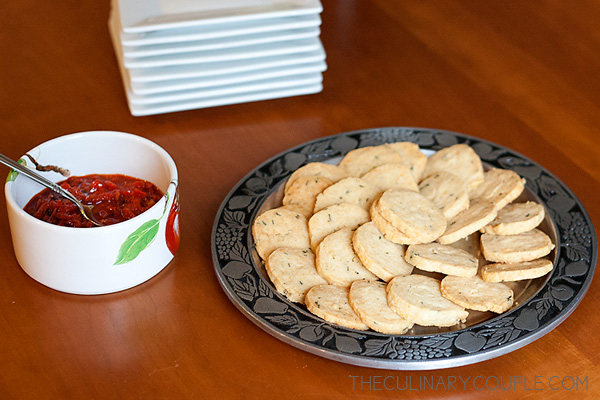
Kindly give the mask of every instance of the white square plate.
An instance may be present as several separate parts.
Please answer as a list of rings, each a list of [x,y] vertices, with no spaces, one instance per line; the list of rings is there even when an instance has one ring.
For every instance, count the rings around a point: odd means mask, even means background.
[[[238,22],[264,18],[275,18],[311,14],[317,14],[322,12],[322,4],[317,0],[171,0],[116,0],[120,13],[120,18],[123,31],[128,33],[158,31],[158,30],[232,22]]]
[[[317,36],[313,38],[296,40],[255,45],[213,50],[145,57],[141,58],[130,58],[124,57],[123,62],[124,66],[129,69],[136,69],[151,68],[192,64],[211,63],[227,61],[244,60],[266,57],[303,53],[318,50],[322,48],[321,42]]]
[[[276,32],[257,33],[221,38],[199,40],[173,43],[136,46],[123,46],[123,54],[125,58],[136,58],[156,56],[161,56],[202,51],[206,51],[261,44],[303,39],[318,37],[320,34],[320,27],[307,27],[309,28],[289,29]]]
[[[131,92],[137,95],[150,95],[190,89],[208,88],[218,86],[252,82],[261,80],[268,79],[319,72],[321,73],[326,70],[326,63],[322,61],[302,63],[288,66],[261,69],[253,71],[227,74],[222,74],[205,77],[200,77],[184,79],[175,79],[152,82],[130,82]]]
[[[129,103],[130,112],[134,116],[143,116],[181,111],[228,105],[289,97],[319,93],[323,88],[321,83],[285,88],[281,89],[267,90],[238,94],[224,96],[220,96],[187,101],[180,101],[149,105],[138,105]]]
[[[261,33],[269,33],[278,34],[280,31],[285,30],[315,27],[319,27],[322,22],[319,15],[308,15],[302,16],[250,21],[235,23],[226,23],[214,25],[175,29],[170,30],[144,33],[124,33],[119,26],[120,41],[126,46],[142,46],[158,44],[179,44],[184,42],[222,38]]]
[[[133,82],[153,82],[169,80],[175,80],[202,77],[212,77],[235,73],[241,73],[261,70],[269,68],[276,68],[290,66],[303,63],[316,62],[325,60],[325,52],[322,49],[304,53],[267,57],[248,60],[241,60],[225,62],[209,63],[153,68],[128,70],[129,79]]]
[[[284,89],[301,86],[321,84],[323,79],[322,75],[319,71],[314,73],[267,79],[250,82],[244,82],[203,88],[189,89],[171,92],[148,95],[133,94],[129,86],[125,84],[129,103],[133,105],[151,105],[171,102],[196,100],[246,94],[247,93]]]

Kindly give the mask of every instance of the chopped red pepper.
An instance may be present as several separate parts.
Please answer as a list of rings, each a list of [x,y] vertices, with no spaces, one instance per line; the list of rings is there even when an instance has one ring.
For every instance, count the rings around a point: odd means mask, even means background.
[[[150,182],[124,175],[116,174],[109,175],[94,174],[85,176],[71,177],[57,184],[70,192],[84,204],[93,204],[95,216],[98,221],[106,225],[110,225],[130,219],[144,212],[158,202],[163,195],[160,189]],[[33,197],[24,208],[26,212],[39,219],[57,225],[75,227],[93,227],[92,223],[84,219],[76,205],[70,201],[61,197],[49,189],[44,189]]]

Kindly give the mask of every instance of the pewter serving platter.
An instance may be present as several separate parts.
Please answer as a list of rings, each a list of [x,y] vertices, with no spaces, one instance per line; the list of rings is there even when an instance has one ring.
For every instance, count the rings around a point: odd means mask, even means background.
[[[494,143],[459,133],[441,130],[398,127],[389,127],[343,133],[314,140],[290,149],[264,162],[243,178],[225,198],[215,218],[212,235],[212,251],[215,270],[220,283],[233,304],[247,317],[271,335],[295,347],[322,357],[354,365],[395,370],[430,370],[471,364],[503,355],[522,347],[548,333],[570,315],[583,298],[591,282],[597,261],[597,244],[596,235],[589,216],[581,203],[567,187],[551,173],[524,156]],[[294,170],[309,162],[337,163],[347,152],[356,148],[400,141],[415,142],[427,154],[458,143],[470,145],[481,158],[486,168],[496,167],[513,170],[526,179],[526,189],[519,200],[533,200],[543,204],[546,210],[546,219],[539,227],[553,238],[556,247],[549,257],[555,262],[553,272],[541,278],[511,284],[515,294],[515,306],[501,315],[471,311],[466,323],[449,328],[415,327],[403,335],[390,335],[344,328],[327,322],[308,312],[304,306],[289,301],[277,292],[271,283],[253,246],[251,227],[255,217],[265,210],[280,205],[282,185]]]

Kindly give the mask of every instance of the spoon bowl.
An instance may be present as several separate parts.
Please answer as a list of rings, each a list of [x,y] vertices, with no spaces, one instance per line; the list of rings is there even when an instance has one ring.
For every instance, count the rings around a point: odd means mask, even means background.
[[[103,224],[96,220],[93,213],[94,206],[81,203],[75,196],[60,186],[21,164],[18,163],[6,156],[0,153],[0,163],[12,168],[45,187],[50,189],[61,196],[73,202],[80,210],[84,218],[96,226],[103,226]]]

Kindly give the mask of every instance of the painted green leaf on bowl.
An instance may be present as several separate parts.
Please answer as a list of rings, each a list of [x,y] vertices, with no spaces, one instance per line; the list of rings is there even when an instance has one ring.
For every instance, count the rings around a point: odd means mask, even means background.
[[[139,228],[129,235],[120,248],[115,265],[124,264],[134,259],[145,249],[151,244],[158,232],[160,220],[158,219],[153,219],[142,224]]]
[[[19,172],[13,169],[11,169],[11,170],[7,177],[6,182],[10,182],[14,181],[17,177],[19,173]],[[20,164],[26,164],[25,160],[23,159],[19,159],[17,162]]]

